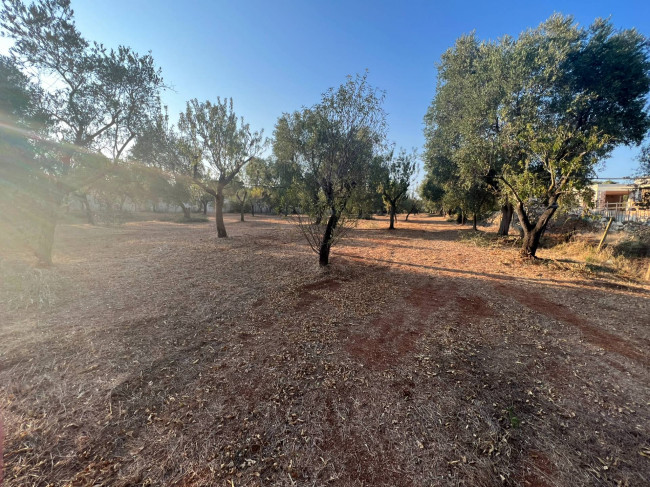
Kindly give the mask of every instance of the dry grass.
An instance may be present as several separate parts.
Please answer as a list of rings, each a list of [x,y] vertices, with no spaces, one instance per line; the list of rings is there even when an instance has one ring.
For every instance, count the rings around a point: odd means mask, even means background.
[[[70,225],[59,228],[50,283],[58,283],[55,299],[40,307],[0,307],[0,400],[5,422],[5,480],[8,485],[178,485],[275,485],[298,486],[327,485],[506,485],[551,486],[578,485],[647,485],[650,481],[649,295],[647,287],[611,276],[588,278],[552,263],[520,263],[514,249],[458,241],[466,231],[439,219],[417,218],[388,233],[386,220],[363,221],[332,254],[332,268],[324,274],[293,224],[280,218],[256,217],[237,224],[234,215],[226,222],[232,238],[217,241],[212,226],[137,221],[114,229]],[[4,257],[12,269],[29,259],[16,252]]]
[[[537,254],[546,260],[546,264],[589,278],[607,279],[613,276],[614,280],[622,280],[643,284],[650,255],[650,227],[642,227],[634,234],[623,232],[610,232],[601,251],[596,251],[603,231],[593,231],[589,224],[580,220],[563,222],[561,219],[552,230],[547,231],[542,240],[542,250]],[[509,237],[500,237],[496,235],[498,224],[492,223],[484,231],[463,233],[460,237],[461,241],[481,247],[502,248],[518,248],[522,240],[512,231]]]
[[[46,308],[57,304],[57,297],[63,286],[61,279],[55,277],[55,273],[49,269],[35,268],[21,261],[7,261],[0,258],[0,275],[3,279],[0,283],[0,300],[9,311],[16,311],[32,308]]]
[[[561,262],[578,271],[594,276],[606,277],[607,274],[615,274],[618,278],[639,283],[643,282],[648,263],[648,251],[650,247],[650,241],[642,240],[638,237],[624,232],[610,233],[600,251],[598,251],[598,245],[603,232],[578,234],[569,241],[555,246],[548,250],[547,254],[557,262]]]

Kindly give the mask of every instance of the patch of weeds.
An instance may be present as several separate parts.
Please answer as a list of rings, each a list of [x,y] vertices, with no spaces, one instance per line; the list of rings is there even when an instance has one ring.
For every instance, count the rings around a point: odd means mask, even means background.
[[[615,269],[611,267],[592,262],[586,262],[584,265],[584,270],[588,272],[593,274],[604,273],[610,273],[608,274],[616,273]]]
[[[519,428],[521,424],[521,420],[516,416],[514,411],[514,407],[510,406],[511,407],[506,408],[506,416],[512,428]]]
[[[497,245],[499,239],[496,235],[483,232],[475,231],[469,232],[461,232],[459,236],[459,242],[470,243],[479,247],[492,247]]]
[[[479,231],[467,231],[463,232],[459,232],[459,242],[469,243],[480,247],[487,248],[506,247],[510,248],[518,246],[521,241],[521,237],[516,235],[501,236],[494,233],[490,233]]]

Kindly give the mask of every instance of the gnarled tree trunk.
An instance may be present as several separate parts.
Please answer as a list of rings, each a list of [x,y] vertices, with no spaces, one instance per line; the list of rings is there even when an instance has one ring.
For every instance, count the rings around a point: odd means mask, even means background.
[[[184,215],[184,219],[188,221],[191,220],[191,211],[189,207],[185,206],[186,205],[182,202],[180,202],[179,205],[180,205]]]
[[[534,224],[530,222],[525,210],[524,206],[520,201],[515,208],[524,233],[522,247],[520,253],[522,257],[531,258],[536,258],[536,252],[539,246],[541,238],[550,220],[557,209],[557,201],[560,195],[554,195],[549,199],[549,203],[546,209]]]
[[[329,257],[333,238],[335,229],[338,223],[339,216],[335,210],[333,210],[328,220],[323,238],[321,244],[319,254],[319,264],[322,268],[329,264]]]
[[[507,202],[501,206],[501,217],[500,226],[497,234],[501,236],[506,236],[509,234],[509,230],[513,217],[514,209],[511,203]]]

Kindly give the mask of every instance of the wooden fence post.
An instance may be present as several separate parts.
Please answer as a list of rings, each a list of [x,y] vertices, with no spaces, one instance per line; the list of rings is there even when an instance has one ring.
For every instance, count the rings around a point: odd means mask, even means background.
[[[613,221],[613,217],[612,219],[611,217],[606,227],[602,237],[597,248],[597,252],[600,252],[602,247],[604,243],[611,225]]]

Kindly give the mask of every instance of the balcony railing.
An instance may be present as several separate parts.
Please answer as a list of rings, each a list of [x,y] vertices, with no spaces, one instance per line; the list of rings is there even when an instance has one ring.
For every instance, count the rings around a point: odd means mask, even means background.
[[[631,203],[629,207],[627,202],[611,202],[593,210],[593,212],[607,218],[612,218],[616,221],[621,222],[631,221],[640,222],[645,222],[650,221],[650,208],[641,208]]]

